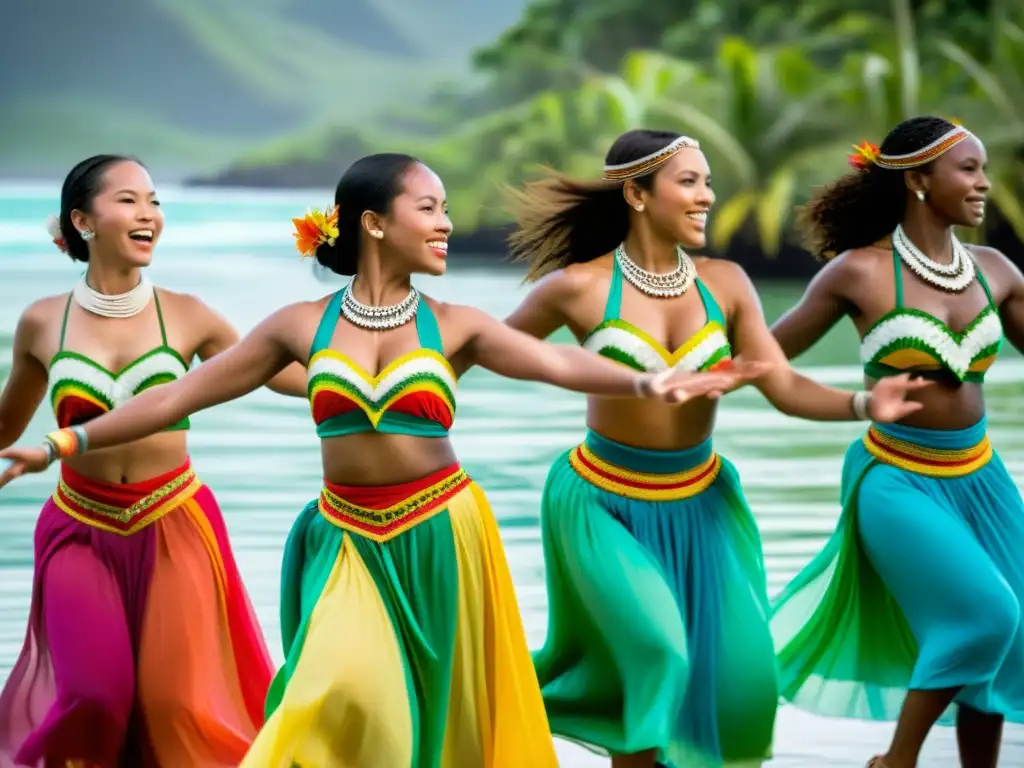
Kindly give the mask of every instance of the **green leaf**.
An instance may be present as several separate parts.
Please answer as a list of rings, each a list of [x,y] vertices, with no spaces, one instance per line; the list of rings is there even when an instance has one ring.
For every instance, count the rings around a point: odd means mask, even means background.
[[[738,192],[717,207],[717,211],[713,214],[710,234],[712,247],[718,250],[724,250],[747,221],[753,211],[757,201],[757,193],[751,190]]]
[[[783,166],[773,173],[769,179],[766,188],[757,200],[756,212],[761,248],[764,254],[770,257],[776,257],[782,243],[784,229],[789,219],[792,208],[792,203],[797,180],[796,175],[789,167]]]

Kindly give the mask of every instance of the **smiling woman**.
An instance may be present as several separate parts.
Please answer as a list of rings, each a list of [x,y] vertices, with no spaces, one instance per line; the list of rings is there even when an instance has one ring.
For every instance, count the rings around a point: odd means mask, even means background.
[[[907,768],[916,765],[924,739],[935,722],[954,704],[962,765],[993,766],[997,762],[1004,718],[1024,720],[1024,634],[1020,629],[1024,577],[1018,545],[1024,538],[1024,501],[988,439],[983,383],[1006,339],[1024,350],[1024,276],[1004,255],[990,248],[962,245],[953,229],[980,225],[990,186],[985,147],[975,134],[942,118],[922,115],[897,125],[879,146],[861,144],[852,171],[818,192],[799,216],[808,244],[829,261],[808,287],[802,301],[775,324],[773,332],[790,358],[803,353],[846,315],[859,332],[864,376],[876,389],[895,376],[913,375],[936,383],[919,394],[920,409],[897,425],[874,425],[846,451],[841,492],[843,512],[832,540],[779,596],[771,624],[780,649],[783,696],[822,714],[898,720],[890,750],[870,763],[878,768]]]
[[[689,371],[637,372],[578,348],[545,344],[470,307],[443,303],[421,294],[411,283],[413,273],[444,274],[450,225],[443,183],[432,170],[409,155],[378,154],[356,161],[339,180],[332,209],[296,220],[297,247],[327,269],[354,279],[331,295],[287,306],[260,323],[245,340],[209,363],[78,429],[55,432],[44,448],[1,451],[0,458],[18,459],[0,479],[0,487],[24,471],[41,471],[56,454],[84,460],[111,447],[146,438],[186,419],[191,413],[246,394],[294,362],[308,367],[308,398],[321,447],[324,482],[320,495],[299,513],[285,548],[281,596],[282,630],[286,660],[266,698],[267,721],[241,765],[254,768],[464,768],[553,768],[557,762],[496,522],[484,494],[459,465],[448,434],[455,420],[457,379],[468,368],[478,364],[500,374],[608,396],[678,402],[738,385],[741,373],[695,374]],[[194,759],[177,759],[163,765],[208,766]]]
[[[587,437],[552,465],[543,495],[542,524],[549,596],[548,637],[534,658],[553,732],[610,754],[615,768],[755,767],[770,756],[778,697],[760,538],[734,467],[711,448],[716,400],[700,397],[680,406],[591,396],[587,411]],[[892,419],[918,407],[903,400],[913,384],[892,381],[872,395],[831,390],[793,372],[771,338],[750,281],[738,266],[723,260],[689,256],[683,249],[704,247],[706,219],[715,200],[708,163],[696,140],[665,131],[635,130],[621,135],[608,150],[603,179],[587,181],[552,174],[517,194],[519,227],[512,238],[514,254],[530,263],[529,280],[543,279],[506,322],[541,339],[566,325],[584,347],[627,368],[647,372],[732,370],[740,356],[772,368],[754,382],[777,408],[791,414],[819,420]]]
[[[87,456],[65,456],[55,494],[45,503],[37,524],[33,595],[26,643],[0,697],[0,764],[113,766],[120,763],[217,768],[238,765],[263,720],[262,705],[273,670],[235,563],[218,503],[191,466],[185,446],[189,420],[182,417],[149,438]],[[235,330],[197,298],[156,288],[140,270],[149,265],[165,224],[158,197],[145,167],[129,157],[102,155],[85,160],[70,171],[62,187],[60,216],[51,222],[50,233],[59,249],[88,268],[71,292],[39,300],[26,309],[15,332],[13,366],[0,398],[0,448],[18,438],[45,396],[66,441],[79,439],[85,423],[125,405],[131,398],[185,376],[193,357],[210,358],[237,341]],[[279,391],[303,392],[303,372],[297,365],[274,382]]]

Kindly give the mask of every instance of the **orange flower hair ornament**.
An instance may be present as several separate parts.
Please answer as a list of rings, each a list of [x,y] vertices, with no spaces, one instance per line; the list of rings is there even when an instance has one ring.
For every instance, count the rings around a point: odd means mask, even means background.
[[[338,223],[338,208],[336,205],[326,212],[315,209],[308,210],[304,217],[292,219],[295,228],[294,235],[297,249],[303,257],[310,257],[315,255],[317,248],[322,244],[334,245],[339,234]]]
[[[876,164],[880,156],[880,150],[878,146],[867,141],[863,141],[858,145],[853,146],[854,152],[848,155],[848,161],[851,167],[860,171],[867,171],[871,165]]]
[[[46,226],[47,231],[56,247],[63,253],[67,254],[67,243],[63,236],[58,217],[51,215],[48,219]]]

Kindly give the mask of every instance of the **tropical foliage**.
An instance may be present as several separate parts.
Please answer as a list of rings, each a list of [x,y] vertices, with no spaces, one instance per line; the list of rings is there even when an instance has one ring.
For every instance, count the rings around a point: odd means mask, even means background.
[[[501,185],[520,183],[544,164],[572,173],[594,175],[611,139],[632,127],[668,127],[700,138],[714,170],[719,201],[711,232],[712,246],[724,248],[737,236],[752,239],[767,256],[775,255],[787,238],[792,211],[812,187],[844,171],[850,145],[866,138],[879,142],[892,125],[917,113],[941,114],[967,123],[986,140],[994,183],[992,201],[1020,239],[1024,238],[1024,8],[1016,3],[916,2],[909,0],[849,0],[830,8],[798,3],[711,2],[670,0],[639,5],[621,0],[541,0],[530,6],[523,20],[475,58],[478,66],[492,72],[492,87],[479,99],[490,108],[441,138],[427,152],[454,191],[457,222],[471,228],[502,223]],[[722,28],[744,28],[744,35],[721,34]]]

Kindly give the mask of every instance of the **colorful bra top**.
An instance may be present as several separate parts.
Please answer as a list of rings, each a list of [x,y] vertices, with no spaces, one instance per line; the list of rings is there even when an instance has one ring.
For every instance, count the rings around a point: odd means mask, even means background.
[[[65,338],[72,296],[69,296],[65,309],[58,350],[51,361],[48,375],[50,400],[58,426],[64,428],[84,423],[117,407],[149,388],[177,380],[188,372],[189,366],[178,352],[168,345],[164,322],[157,294],[154,290],[153,298],[159,322],[162,344],[139,357],[116,373],[78,353],[64,349]],[[164,431],[187,430],[191,424],[187,417]]]
[[[696,282],[706,314],[705,325],[674,352],[670,352],[659,342],[641,329],[619,318],[622,294],[623,276],[617,260],[614,260],[611,282],[602,323],[585,336],[581,343],[584,348],[640,371],[660,372],[672,367],[694,372],[711,370],[717,365],[731,359],[731,347],[727,334],[727,325],[724,315],[711,292],[698,277]]]
[[[994,363],[1003,343],[1003,328],[990,289],[980,269],[976,267],[976,274],[988,299],[988,304],[962,332],[954,331],[944,322],[921,310],[903,306],[901,259],[894,248],[893,255],[895,274],[895,307],[876,321],[863,337],[860,353],[865,375],[877,379],[908,372],[927,378],[942,378],[950,373],[962,382],[982,382],[987,371]]]
[[[446,437],[455,417],[456,374],[444,356],[441,335],[435,316],[426,302],[421,298],[415,319],[420,348],[399,356],[374,376],[345,354],[329,348],[341,311],[341,301],[347,286],[331,297],[316,333],[307,367],[308,395],[318,437],[325,438],[375,431],[379,433],[434,437]]]

